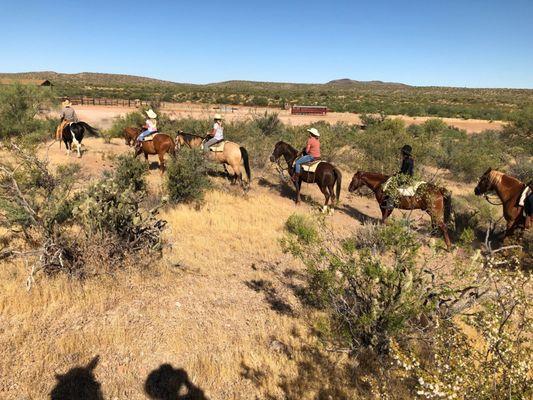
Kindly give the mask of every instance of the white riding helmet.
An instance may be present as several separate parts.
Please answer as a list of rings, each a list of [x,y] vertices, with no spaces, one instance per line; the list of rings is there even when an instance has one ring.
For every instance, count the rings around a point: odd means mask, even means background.
[[[316,128],[309,128],[311,129],[307,129],[307,132],[311,133],[312,135],[316,137],[320,137],[320,134]]]
[[[157,114],[151,109],[149,109],[146,113],[149,118],[153,119],[157,118]]]

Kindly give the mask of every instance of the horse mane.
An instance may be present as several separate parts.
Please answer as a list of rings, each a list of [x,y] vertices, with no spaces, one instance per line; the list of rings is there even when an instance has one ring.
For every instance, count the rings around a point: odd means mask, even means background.
[[[512,183],[510,184],[520,185],[523,183],[514,177],[495,170],[491,170],[489,174],[489,181],[492,186],[498,186],[502,184],[502,179],[506,179]]]
[[[359,174],[364,175],[372,179],[382,179],[384,180],[388,178],[389,176],[380,173],[372,172],[358,171]]]
[[[180,131],[177,135],[177,136],[181,136],[180,135],[186,138],[199,138],[203,139],[203,136],[191,133],[181,132]]]

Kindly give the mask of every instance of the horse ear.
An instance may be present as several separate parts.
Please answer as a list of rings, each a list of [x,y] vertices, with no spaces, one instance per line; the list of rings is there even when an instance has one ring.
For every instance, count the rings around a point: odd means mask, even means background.
[[[99,356],[97,355],[90,361],[86,368],[91,371],[95,369],[99,361]]]

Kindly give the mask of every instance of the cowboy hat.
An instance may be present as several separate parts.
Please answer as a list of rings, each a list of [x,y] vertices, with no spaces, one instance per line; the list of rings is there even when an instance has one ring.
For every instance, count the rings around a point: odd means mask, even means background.
[[[149,118],[153,119],[157,118],[157,114],[151,109],[149,109],[146,113]]]
[[[71,106],[71,102],[67,99],[62,102],[62,106],[65,107]]]
[[[307,129],[307,132],[311,133],[312,135],[316,137],[320,137],[320,134],[316,128],[309,128],[311,129]]]
[[[221,120],[223,119],[222,115],[217,113],[217,114],[214,115],[214,120]]]

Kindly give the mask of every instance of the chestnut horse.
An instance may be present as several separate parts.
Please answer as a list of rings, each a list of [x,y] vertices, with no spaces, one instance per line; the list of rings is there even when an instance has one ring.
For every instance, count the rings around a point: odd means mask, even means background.
[[[330,163],[326,162],[321,162],[317,167],[314,173],[302,170],[298,180],[295,184],[296,190],[296,204],[301,203],[300,194],[302,182],[312,183],[316,183],[325,197],[325,202],[323,210],[327,210],[328,203],[331,199],[330,205],[337,204],[340,199],[340,195],[342,176],[340,170]],[[287,164],[290,175],[292,176],[294,172],[294,163],[299,152],[289,144],[280,140],[275,146],[272,154],[270,157],[270,162],[279,162],[279,158],[283,156]],[[336,192],[333,191],[336,184]]]
[[[125,144],[129,146],[133,146],[135,143],[137,138],[142,131],[144,129],[142,129],[138,127],[125,127],[123,131],[123,135],[125,140]]]
[[[518,226],[525,228],[525,217],[523,213],[523,207],[518,204],[521,195],[527,186],[517,179],[498,171],[489,168],[481,177],[474,191],[476,196],[485,195],[487,198],[487,193],[495,191],[503,205],[503,215],[507,223],[504,237],[510,236]]]
[[[450,219],[451,213],[451,194],[447,189],[439,187],[430,183],[426,183],[421,185],[414,196],[399,196],[397,207],[403,210],[410,210],[419,209],[427,212],[431,219],[433,225],[438,225],[443,234],[446,245],[449,251],[451,248],[451,243],[447,229],[446,224]],[[372,190],[380,206],[382,217],[383,224],[393,210],[386,209],[381,206],[383,202],[384,196],[383,186],[390,177],[382,174],[359,171],[355,173],[349,186],[349,192],[353,192],[363,186],[366,186]]]
[[[142,141],[136,149],[135,157],[144,152],[145,160],[148,161],[148,155],[158,155],[159,159],[159,165],[162,174],[165,170],[164,157],[166,153],[170,153],[174,157],[176,156],[174,140],[168,135],[163,133],[158,133],[154,135],[152,140],[146,141]]]
[[[212,160],[224,165],[224,168],[228,174],[232,175],[232,185],[239,181],[244,190],[245,186],[242,177],[242,168],[243,166],[247,176],[248,184],[248,188],[251,184],[251,171],[249,161],[249,156],[247,151],[244,147],[240,146],[236,143],[230,141],[226,141],[223,151],[215,152],[209,151],[208,157]],[[202,148],[205,138],[201,136],[193,134],[189,134],[179,130],[176,139],[176,150],[180,150],[181,146],[186,146],[190,148]],[[229,172],[227,168],[229,166],[233,173]]]

